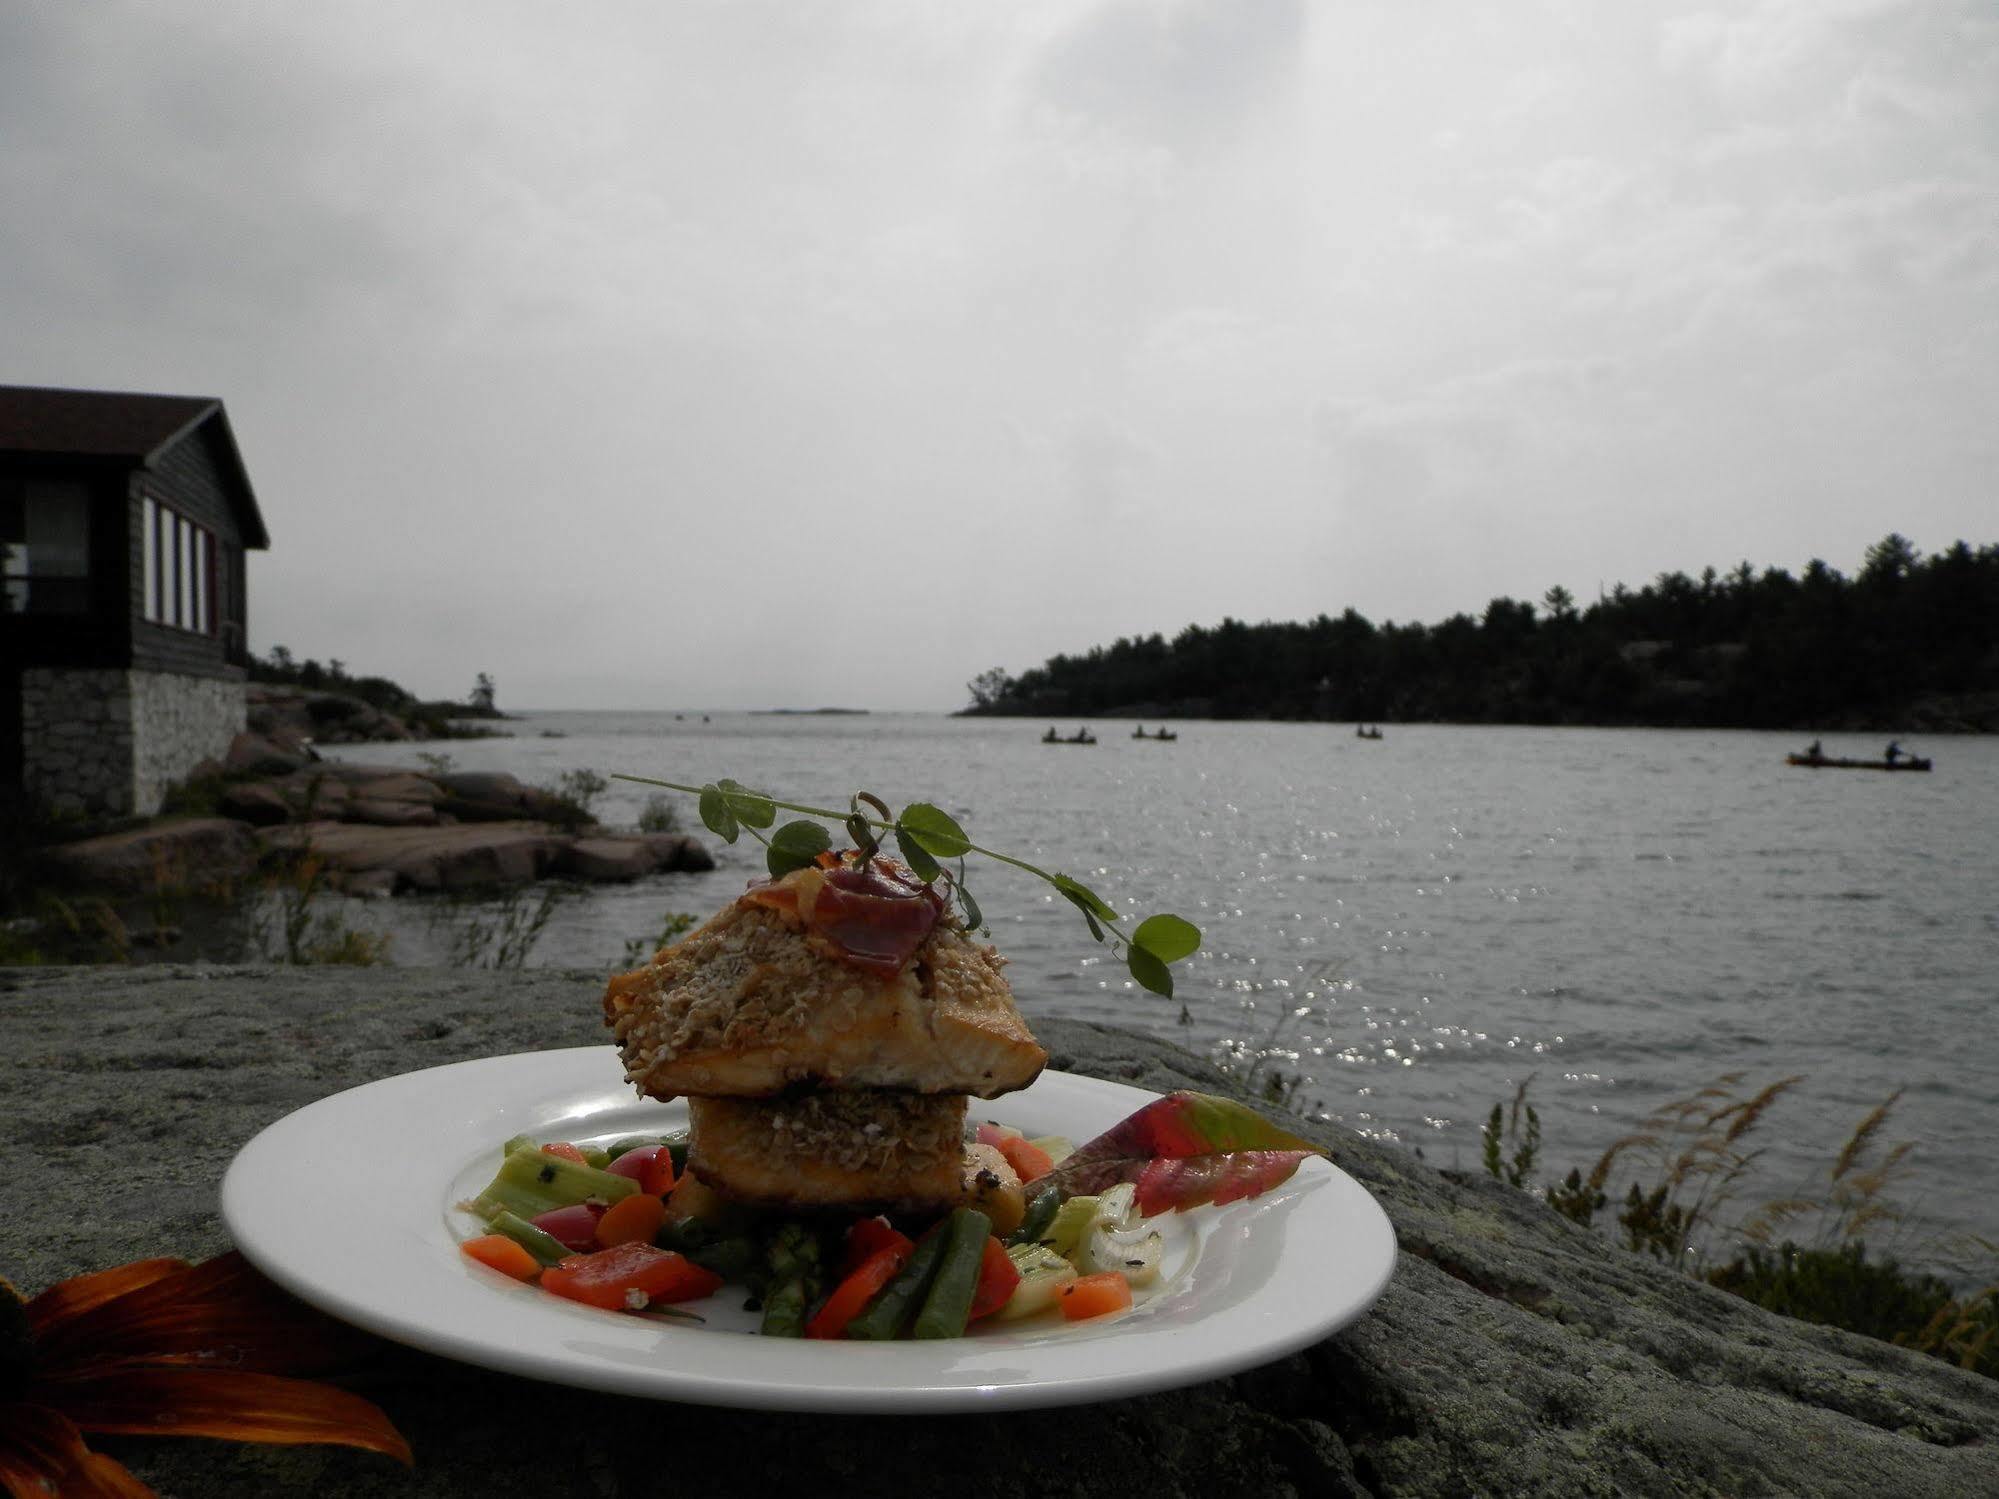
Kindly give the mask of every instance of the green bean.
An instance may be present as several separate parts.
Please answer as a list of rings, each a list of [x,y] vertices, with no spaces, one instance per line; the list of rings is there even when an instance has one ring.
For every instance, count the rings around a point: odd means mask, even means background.
[[[759,1332],[767,1336],[803,1337],[807,1306],[811,1298],[808,1280],[803,1276],[783,1279],[773,1284],[764,1300]]]
[[[1050,1187],[1030,1199],[1021,1224],[1005,1241],[1008,1247],[1037,1242],[1047,1230],[1061,1204],[1061,1194],[1058,1188]]]
[[[797,1222],[785,1221],[773,1232],[767,1244],[766,1255],[773,1277],[779,1280],[815,1275],[819,1269],[820,1259],[818,1242],[809,1228]]]
[[[712,1227],[695,1218],[667,1222],[654,1241],[659,1247],[677,1251],[696,1264],[734,1282],[744,1282],[751,1272],[760,1269],[764,1262],[764,1246],[755,1236],[742,1234],[720,1234]]]
[[[898,1337],[913,1318],[933,1278],[945,1245],[944,1225],[940,1223],[919,1240],[903,1269],[867,1308],[847,1325],[845,1337],[868,1340],[889,1340]]]
[[[488,1226],[495,1232],[502,1234],[523,1246],[543,1265],[552,1265],[576,1253],[547,1232],[509,1211],[500,1210],[488,1220]]]
[[[964,1335],[991,1228],[991,1218],[976,1209],[961,1207],[954,1209],[948,1222],[946,1243],[935,1274],[912,1326],[911,1335],[919,1339],[952,1338]]]

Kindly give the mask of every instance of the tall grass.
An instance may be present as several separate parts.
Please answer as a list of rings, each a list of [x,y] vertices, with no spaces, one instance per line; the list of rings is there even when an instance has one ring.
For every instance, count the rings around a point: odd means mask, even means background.
[[[1900,1089],[1862,1116],[1820,1179],[1789,1195],[1751,1203],[1750,1184],[1762,1151],[1751,1140],[1775,1107],[1804,1080],[1792,1075],[1749,1090],[1741,1073],[1731,1073],[1652,1114],[1640,1129],[1612,1143],[1587,1172],[1572,1170],[1558,1183],[1538,1189],[1552,1208],[1579,1223],[1593,1226],[1613,1199],[1615,1179],[1626,1180],[1614,1221],[1621,1243],[1783,1315],[1842,1327],[1930,1353],[1986,1375],[1999,1377],[1999,1280],[1961,1296],[1935,1275],[1905,1269],[1879,1244],[1898,1240],[1908,1218],[1894,1193],[1909,1175],[1913,1142],[1884,1143]],[[1485,1131],[1484,1169],[1510,1185],[1536,1191],[1527,1176],[1539,1145],[1538,1124],[1521,1083],[1508,1114],[1496,1104]],[[1999,1257],[1999,1247],[1979,1239],[1983,1253]]]
[[[448,960],[452,966],[503,969],[522,969],[554,914],[569,892],[563,886],[547,884],[532,892],[522,887],[510,890],[489,908],[457,922],[451,934]]]
[[[350,925],[340,913],[323,909],[318,902],[328,889],[328,869],[317,855],[308,854],[280,863],[267,888],[270,903],[258,924],[257,938],[267,960],[295,965],[371,966],[387,962],[392,939],[388,935],[368,932]]]

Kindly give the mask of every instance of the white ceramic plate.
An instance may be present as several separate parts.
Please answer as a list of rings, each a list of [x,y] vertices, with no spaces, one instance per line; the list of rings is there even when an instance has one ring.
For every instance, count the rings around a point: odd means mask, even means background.
[[[518,1134],[588,1143],[685,1125],[684,1108],[635,1097],[610,1046],[486,1058],[388,1078],[313,1103],[263,1130],[234,1159],[221,1188],[222,1215],[239,1248],[258,1268],[300,1297],[351,1323],[430,1352],[538,1379],[631,1395],[739,1407],[823,1411],[930,1412],[1019,1408],[1103,1400],[1193,1383],[1266,1362],[1321,1338],[1359,1316],[1387,1284],[1397,1251],[1388,1219],[1359,1183],[1318,1157],[1307,1161],[1288,1183],[1254,1200],[1151,1219],[1167,1235],[1163,1277],[1126,1314],[1068,1325],[1049,1315],[951,1340],[869,1345],[757,1337],[739,1286],[688,1306],[704,1324],[667,1323],[575,1305],[472,1264],[456,1246],[484,1229],[457,1206],[491,1179],[504,1140]],[[1050,1071],[1028,1089],[973,1108],[976,1115],[1082,1143],[1156,1096],[1131,1087]]]

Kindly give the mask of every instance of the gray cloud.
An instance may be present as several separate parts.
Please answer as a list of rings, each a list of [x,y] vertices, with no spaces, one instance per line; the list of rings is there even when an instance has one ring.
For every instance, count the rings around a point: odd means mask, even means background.
[[[1183,623],[1339,611],[1412,619],[1710,563],[1847,563],[1890,528],[1930,546],[1989,539],[1999,295],[1999,43],[1976,0],[1516,6],[1101,0],[972,11],[887,0],[842,7],[481,4],[291,9],[209,2],[16,7],[0,16],[0,198],[38,207],[0,219],[0,380],[211,392],[227,399],[275,538],[253,573],[254,636],[452,693],[490,669],[513,702],[953,706],[972,672]]]

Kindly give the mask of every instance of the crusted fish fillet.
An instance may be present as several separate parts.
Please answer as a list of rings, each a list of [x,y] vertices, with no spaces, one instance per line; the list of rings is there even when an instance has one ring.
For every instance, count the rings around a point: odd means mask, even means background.
[[[932,1096],[882,1090],[838,1090],[774,1100],[690,1098],[689,1168],[708,1186],[736,1202],[784,1208],[875,1205],[907,1210],[943,1210],[963,1196],[965,1096]]]
[[[769,1097],[789,1090],[875,1088],[992,1098],[1029,1085],[1046,1065],[1047,1053],[1030,1034],[1001,972],[1002,959],[947,922],[938,923],[902,970],[885,979],[829,955],[803,934],[793,916],[741,899],[643,967],[611,979],[603,1002],[630,1080],[651,1097]]]

